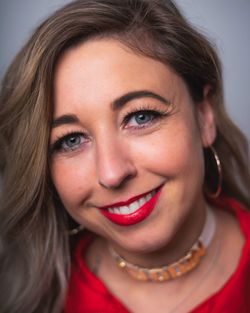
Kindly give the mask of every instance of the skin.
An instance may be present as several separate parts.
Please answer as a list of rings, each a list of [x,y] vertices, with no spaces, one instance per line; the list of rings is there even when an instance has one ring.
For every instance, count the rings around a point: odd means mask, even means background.
[[[194,103],[184,81],[169,67],[155,60],[136,54],[117,41],[110,39],[96,39],[84,43],[65,52],[58,63],[55,74],[55,98],[54,117],[55,121],[65,115],[70,115],[71,119],[64,123],[55,122],[51,134],[52,155],[51,160],[51,177],[65,208],[76,221],[98,235],[87,253],[87,260],[89,264],[93,263],[97,253],[101,254],[103,261],[99,275],[108,285],[111,291],[122,299],[133,312],[157,312],[156,302],[172,308],[178,297],[185,293],[202,275],[205,267],[215,255],[216,246],[212,244],[203,264],[194,275],[191,284],[187,277],[183,279],[181,289],[179,282],[155,287],[149,284],[143,286],[132,280],[116,268],[107,248],[108,244],[129,261],[143,266],[154,267],[169,263],[179,259],[192,245],[197,239],[204,224],[206,203],[203,193],[204,166],[203,161],[203,148],[212,144],[216,136],[216,130],[212,108],[208,98],[209,86],[204,87],[204,100],[199,103]],[[103,216],[98,208],[122,201],[154,189],[162,185],[162,191],[154,210],[144,221],[132,226],[117,226]],[[127,101],[121,108],[112,109],[112,103],[127,93],[146,89],[164,98],[166,102],[150,97],[143,97]],[[135,115],[126,120],[126,114],[142,110],[152,110],[163,114],[163,118],[155,119],[147,115],[148,122],[139,125]],[[128,291],[134,290],[137,298],[151,293],[151,287],[159,289],[151,301],[152,307],[142,308]],[[236,266],[239,254],[236,250],[234,257],[218,284],[222,284]],[[58,150],[57,140],[72,132],[80,133],[72,139],[73,148],[66,144],[71,141],[64,139],[63,148]],[[204,292],[197,301],[206,296],[218,273],[215,273]],[[172,294],[171,301],[166,304],[166,291]],[[225,256],[231,255],[232,241]]]
[[[193,103],[186,86],[182,79],[166,66],[156,61],[133,53],[117,42],[112,40],[89,41],[65,53],[58,65],[55,77],[55,103],[54,120],[66,114],[75,115],[79,121],[54,127],[51,134],[51,144],[66,134],[73,132],[86,133],[86,138],[80,138],[83,142],[72,150],[55,151],[52,156],[51,172],[54,184],[66,209],[73,218],[84,226],[115,244],[123,255],[132,254],[149,254],[170,245],[176,246],[179,231],[185,231],[187,247],[196,238],[203,224],[205,203],[202,190],[203,174],[203,164],[202,147],[212,143],[215,136],[215,130],[210,104],[205,99],[199,112],[194,113]],[[136,225],[127,227],[117,226],[105,218],[97,208],[125,200],[156,188],[163,184],[162,192],[155,209],[147,219]],[[125,115],[132,110],[140,110],[141,108],[162,111],[168,114],[161,119],[138,129],[134,117],[125,125],[123,124]],[[130,91],[149,90],[167,99],[173,105],[168,105],[150,97],[129,101],[121,109],[113,110],[110,103]],[[194,226],[191,219],[197,221]],[[198,125],[197,119],[203,122]]]

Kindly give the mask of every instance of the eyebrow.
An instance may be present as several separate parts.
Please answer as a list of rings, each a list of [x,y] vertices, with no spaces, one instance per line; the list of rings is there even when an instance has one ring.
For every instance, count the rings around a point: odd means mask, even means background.
[[[153,92],[146,90],[141,90],[139,91],[135,91],[129,92],[114,100],[111,104],[112,109],[115,110],[119,109],[126,105],[128,101],[129,102],[136,99],[145,98],[152,98],[158,100],[163,103],[167,105],[171,105],[171,102],[163,97]],[[52,121],[52,128],[54,128],[58,127],[62,125],[72,124],[76,124],[80,123],[80,122],[76,115],[72,114],[67,114],[59,117]]]
[[[73,124],[78,124],[79,122],[79,120],[76,115],[70,114],[65,114],[67,115],[63,115],[59,117],[52,121],[52,128],[54,128],[58,127],[62,125]]]
[[[137,99],[142,98],[153,98],[160,101],[165,104],[169,105],[171,102],[163,97],[153,92],[146,90],[142,90],[138,91],[135,91],[127,93],[119,98],[115,100],[112,102],[112,106],[113,110],[115,110],[119,109],[124,106],[127,102]]]

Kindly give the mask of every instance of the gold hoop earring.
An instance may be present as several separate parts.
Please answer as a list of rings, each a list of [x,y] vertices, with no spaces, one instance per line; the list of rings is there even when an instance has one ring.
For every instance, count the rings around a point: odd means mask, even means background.
[[[204,150],[205,168],[205,179],[206,185],[205,192],[209,198],[216,198],[220,195],[222,188],[222,168],[220,160],[218,155],[214,147],[210,146]]]
[[[77,227],[67,231],[68,235],[70,236],[78,234],[78,233],[84,229],[84,226],[82,225],[80,225]]]

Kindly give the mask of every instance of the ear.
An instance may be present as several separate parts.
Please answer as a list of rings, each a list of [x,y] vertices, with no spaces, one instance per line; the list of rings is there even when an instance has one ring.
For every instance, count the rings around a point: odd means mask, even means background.
[[[215,118],[210,96],[211,87],[207,84],[204,88],[203,93],[203,100],[197,104],[197,110],[198,120],[203,147],[207,147],[212,145],[214,142],[216,138],[216,127]]]

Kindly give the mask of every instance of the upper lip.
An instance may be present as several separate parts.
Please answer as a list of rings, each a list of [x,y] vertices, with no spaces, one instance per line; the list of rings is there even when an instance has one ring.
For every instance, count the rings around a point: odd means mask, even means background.
[[[146,192],[139,195],[137,195],[125,201],[118,202],[108,205],[104,205],[106,206],[99,207],[99,209],[104,209],[116,207],[122,206],[126,206],[139,199],[145,196],[155,190],[158,191],[162,186],[162,185],[158,187]]]

